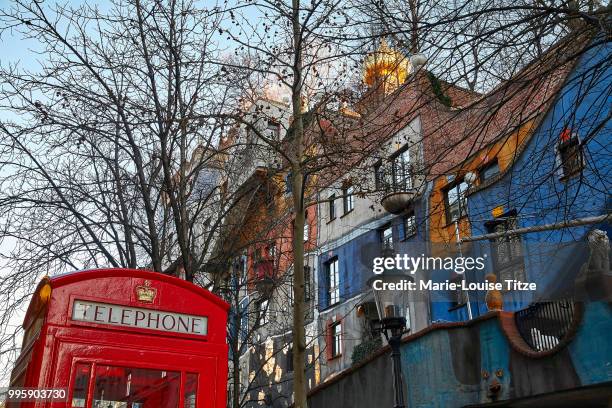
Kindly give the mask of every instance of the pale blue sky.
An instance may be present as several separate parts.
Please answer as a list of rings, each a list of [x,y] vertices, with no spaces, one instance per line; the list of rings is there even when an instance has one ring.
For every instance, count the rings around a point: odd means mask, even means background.
[[[36,51],[36,41],[24,39],[21,33],[14,31],[12,32],[4,32],[0,38],[0,63],[5,64],[8,62],[13,63],[19,63],[20,66],[30,69],[38,67],[37,59],[38,57],[32,50]],[[48,4],[65,4],[71,6],[77,7],[84,4],[96,4],[102,7],[109,5],[108,1],[66,0],[59,2],[48,2]],[[12,0],[0,0],[0,8],[5,9],[11,7]]]

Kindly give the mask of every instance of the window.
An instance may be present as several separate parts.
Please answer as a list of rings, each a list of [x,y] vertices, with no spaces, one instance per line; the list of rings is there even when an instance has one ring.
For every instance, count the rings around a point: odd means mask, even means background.
[[[311,299],[311,268],[308,266],[304,266],[304,297],[305,301],[307,301]]]
[[[71,408],[81,408],[85,407],[86,400],[87,396],[90,374],[91,369],[90,364],[82,363],[78,363],[75,365],[76,373],[73,385],[73,396]]]
[[[247,268],[248,266],[248,256],[246,250],[240,257],[239,261],[239,265],[241,280],[241,286],[243,286],[246,284],[248,272]]]
[[[291,346],[289,346],[287,351],[286,358],[286,371],[289,372],[293,372],[294,370],[293,357],[293,347]]]
[[[260,301],[257,304],[257,309],[259,321],[259,326],[263,326],[269,322],[268,303],[268,301],[269,300],[265,299]]]
[[[239,306],[240,329],[240,333],[239,337],[242,344],[246,339],[248,334],[249,328],[249,317],[248,315],[249,299],[246,297],[240,301]]]
[[[388,184],[386,179],[385,168],[384,168],[382,160],[380,160],[374,165],[375,187],[378,190],[384,190],[388,188]]]
[[[462,181],[449,188],[445,193],[446,215],[447,223],[450,223],[459,219],[467,214],[467,199],[465,194],[468,188],[468,184],[464,181]]]
[[[342,327],[341,322],[337,322],[330,326],[331,336],[331,357],[333,358],[341,355]]]
[[[461,283],[465,276],[460,275],[451,280],[452,282],[457,284],[456,289],[451,293],[452,299],[453,308],[454,308],[467,304],[467,292],[462,289]]]
[[[414,213],[411,213],[402,218],[402,222],[400,225],[400,240],[405,240],[416,234],[416,219]]]
[[[393,226],[389,225],[380,231],[382,244],[382,248],[383,250],[388,249],[393,249],[392,227]]]
[[[285,180],[285,194],[290,194],[292,191],[292,172],[290,172],[286,175]]]
[[[563,177],[570,177],[578,173],[582,170],[584,163],[582,149],[580,142],[577,136],[571,133],[569,129],[565,129],[561,135],[558,147],[559,158],[561,163],[561,168]]]
[[[309,234],[310,232],[309,229],[308,214],[306,211],[305,215],[305,219],[303,231],[303,241],[306,242],[309,240]]]
[[[406,306],[405,316],[406,322],[405,328],[409,330],[411,327],[410,307],[411,306]]]
[[[279,140],[280,138],[280,124],[277,122],[272,120],[268,120],[266,131],[266,136],[271,139],[274,140]]]
[[[94,386],[92,407],[118,407],[133,406],[146,407],[153,406],[161,408],[178,408],[180,391],[180,373],[178,372],[139,368],[98,365],[94,371]],[[197,382],[192,384],[190,390],[185,386],[185,390],[196,394]]]
[[[266,247],[266,253],[264,259],[270,260],[273,261],[274,265],[276,262],[276,247],[274,243],[272,243]]]
[[[498,278],[498,283],[508,279],[512,279],[525,281],[524,266],[522,252],[522,240],[520,235],[506,235],[501,237],[491,240],[492,248],[493,264],[495,272]],[[518,221],[516,215],[511,214],[505,218],[488,223],[488,230],[493,233],[506,232],[518,228]]]
[[[330,195],[330,196],[328,200],[328,209],[329,221],[331,221],[335,219],[336,218],[335,203],[335,194]]]
[[[405,148],[391,158],[392,179],[394,191],[410,191],[413,187],[409,151],[407,147],[403,147]]]
[[[328,298],[330,306],[339,302],[340,298],[339,291],[339,271],[338,269],[339,263],[337,258],[336,258],[327,263],[327,268]]]
[[[480,182],[483,183],[490,180],[494,177],[498,175],[500,171],[497,159],[495,159],[480,170],[479,174],[480,178]]]
[[[185,377],[184,394],[184,408],[196,408],[196,401],[198,378],[198,374],[194,373],[187,373]]]
[[[353,186],[349,186],[343,189],[343,210],[344,214],[346,214],[354,209],[354,188]]]

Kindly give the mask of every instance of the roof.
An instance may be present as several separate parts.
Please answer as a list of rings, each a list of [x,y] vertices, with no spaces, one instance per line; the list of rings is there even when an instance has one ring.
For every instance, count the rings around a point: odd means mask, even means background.
[[[53,289],[72,284],[72,283],[100,278],[119,277],[131,277],[161,281],[188,290],[228,311],[230,306],[227,302],[205,289],[185,280],[164,274],[144,269],[114,268],[106,269],[95,269],[70,272],[50,277],[44,277],[39,283],[33,295],[24,320],[24,326],[27,326],[27,322],[33,318],[43,305],[40,300],[39,294],[42,288],[48,283]]]
[[[449,172],[478,151],[498,139],[506,136],[530,121],[534,121],[530,134],[534,132],[539,122],[550,108],[577,60],[576,56],[588,43],[589,35],[566,37],[552,47],[540,58],[527,65],[510,79],[485,94],[480,94],[431,77],[431,73],[424,70],[420,71],[401,87],[381,101],[358,120],[352,120],[353,127],[341,141],[352,144],[339,167],[324,178],[323,186],[327,186],[350,172],[359,162],[363,161],[417,117],[421,117],[424,158],[424,167],[416,170],[431,179]],[[445,105],[434,88],[433,80],[438,81],[444,93],[448,95],[454,103],[450,107]],[[345,125],[335,125],[338,129]]]

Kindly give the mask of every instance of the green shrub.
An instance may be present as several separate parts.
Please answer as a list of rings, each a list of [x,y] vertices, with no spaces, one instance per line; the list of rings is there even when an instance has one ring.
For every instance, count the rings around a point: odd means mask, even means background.
[[[382,347],[382,340],[380,336],[376,337],[363,342],[355,347],[351,357],[353,365],[358,363],[364,360],[371,355],[377,350]]]
[[[451,98],[443,92],[441,83],[439,79],[432,73],[428,71],[428,77],[432,86],[432,89],[435,95],[442,104],[450,108],[452,102]]]

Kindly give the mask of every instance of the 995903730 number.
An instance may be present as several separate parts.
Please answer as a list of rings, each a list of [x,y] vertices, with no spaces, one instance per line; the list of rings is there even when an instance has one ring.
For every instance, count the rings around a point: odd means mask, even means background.
[[[14,388],[4,388],[0,389],[0,396],[4,397],[0,399],[3,400],[15,402],[20,401],[38,401],[45,400],[60,401],[68,399],[68,391],[64,388],[34,388],[28,387],[20,388],[16,387]]]

